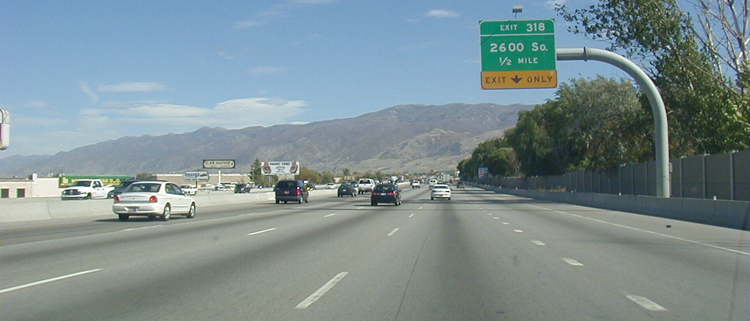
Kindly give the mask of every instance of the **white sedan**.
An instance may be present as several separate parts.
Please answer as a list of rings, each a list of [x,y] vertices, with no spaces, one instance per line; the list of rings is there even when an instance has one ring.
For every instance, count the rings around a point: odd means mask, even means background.
[[[113,212],[118,215],[120,221],[127,221],[130,216],[147,216],[152,219],[159,218],[164,221],[169,220],[172,214],[184,215],[188,218],[193,218],[196,214],[196,206],[193,198],[184,194],[180,187],[173,183],[161,181],[140,181],[132,184],[125,189],[122,194],[115,196],[112,208]]]
[[[431,193],[430,191],[431,200],[434,200],[436,198],[445,198],[449,200],[451,199],[451,196],[452,192],[449,186],[444,184],[437,184],[432,187]]]

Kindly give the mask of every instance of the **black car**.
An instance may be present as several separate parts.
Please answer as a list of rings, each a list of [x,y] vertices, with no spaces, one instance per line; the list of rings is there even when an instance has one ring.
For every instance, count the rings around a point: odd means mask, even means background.
[[[465,188],[465,183],[463,181],[459,181],[457,184],[457,188]]]
[[[140,180],[122,180],[119,185],[115,187],[116,188],[108,193],[107,198],[114,198],[114,196],[116,196],[120,194],[122,194],[123,190],[133,183],[138,181]]]
[[[401,195],[397,185],[395,184],[377,184],[371,194],[371,205],[375,206],[379,203],[392,203],[396,206],[401,205]]]
[[[275,202],[278,204],[281,200],[285,203],[290,201],[300,203],[304,202],[307,203],[309,194],[305,187],[305,183],[301,180],[280,180],[274,188],[275,196]]]
[[[235,186],[234,193],[250,193],[252,187],[250,184],[246,184],[242,183],[244,184],[238,184]]]
[[[357,189],[351,184],[347,182],[344,182],[339,186],[338,191],[338,197],[341,197],[347,195],[354,197],[357,195]]]

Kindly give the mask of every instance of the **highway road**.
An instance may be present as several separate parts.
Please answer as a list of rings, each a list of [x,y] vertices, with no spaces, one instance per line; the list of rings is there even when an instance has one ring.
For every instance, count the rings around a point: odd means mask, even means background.
[[[165,222],[136,218],[124,223],[111,216],[2,224],[0,228],[0,320],[749,320],[749,232],[631,214],[521,198],[470,187],[454,191],[453,200],[430,201],[428,188],[403,190],[403,206],[369,206],[369,196],[311,198],[308,204],[238,204],[200,209],[195,219],[178,218]]]

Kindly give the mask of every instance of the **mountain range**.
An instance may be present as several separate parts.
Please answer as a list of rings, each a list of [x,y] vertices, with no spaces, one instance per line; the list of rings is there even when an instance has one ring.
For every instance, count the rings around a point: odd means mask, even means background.
[[[314,122],[301,125],[278,125],[266,127],[257,126],[231,130],[217,127],[204,127],[192,132],[179,134],[131,136],[102,142],[51,155],[13,156],[0,159],[0,177],[25,176],[34,173],[44,176],[51,174],[82,175],[134,175],[138,173],[178,173],[202,168],[203,159],[235,159],[236,168],[224,172],[248,172],[256,158],[262,161],[299,161],[301,165],[319,171],[342,172],[345,168],[355,172],[381,171],[385,173],[406,172],[421,172],[454,170],[459,161],[470,156],[474,148],[483,141],[501,137],[504,130],[515,125],[519,111],[534,108],[528,104],[500,105],[491,103],[475,104],[452,103],[444,105],[401,105],[351,118]]]

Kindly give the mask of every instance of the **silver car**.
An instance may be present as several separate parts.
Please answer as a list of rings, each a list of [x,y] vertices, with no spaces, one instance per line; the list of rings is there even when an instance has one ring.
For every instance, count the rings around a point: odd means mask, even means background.
[[[164,221],[169,220],[172,214],[184,215],[188,218],[193,218],[196,214],[196,205],[194,199],[188,195],[185,195],[178,185],[174,183],[161,181],[140,181],[132,184],[125,189],[122,194],[115,196],[112,208],[113,212],[118,215],[120,221],[127,221],[130,216],[147,216],[151,219],[159,218]]]

